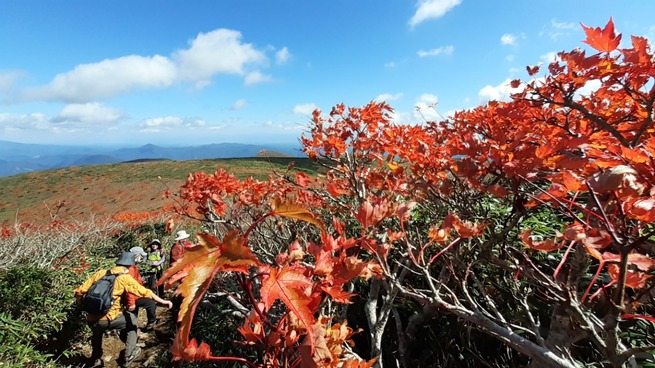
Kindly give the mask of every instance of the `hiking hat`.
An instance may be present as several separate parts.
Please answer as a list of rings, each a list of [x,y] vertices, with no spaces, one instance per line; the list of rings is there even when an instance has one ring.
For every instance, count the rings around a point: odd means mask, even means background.
[[[147,254],[143,248],[136,246],[138,247],[134,247],[130,248],[129,252],[136,254],[134,255],[139,255],[143,257],[147,257]]]
[[[190,235],[184,230],[182,230],[177,232],[177,235],[175,239],[176,241],[179,240],[185,239],[189,238]]]
[[[123,252],[115,263],[116,265],[121,266],[130,266],[135,265],[135,262],[136,254],[131,252]]]
[[[148,243],[148,245],[157,244],[161,247],[161,243],[159,239],[154,239]]]

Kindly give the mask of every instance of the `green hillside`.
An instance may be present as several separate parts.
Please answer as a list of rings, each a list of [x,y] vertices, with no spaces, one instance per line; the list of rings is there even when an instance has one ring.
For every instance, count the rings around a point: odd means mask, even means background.
[[[221,168],[240,178],[252,177],[262,180],[275,173],[284,173],[291,162],[295,163],[295,168],[314,174],[319,167],[306,158],[270,157],[268,158],[249,158],[184,161],[165,160],[75,167],[35,172],[8,177],[0,178],[0,224],[9,224],[19,221],[41,223],[49,221],[54,217],[64,220],[73,219],[83,220],[93,215],[98,216],[109,216],[122,212],[156,211],[171,199],[162,198],[166,190],[176,191],[184,182],[189,173],[201,171],[212,173]]]

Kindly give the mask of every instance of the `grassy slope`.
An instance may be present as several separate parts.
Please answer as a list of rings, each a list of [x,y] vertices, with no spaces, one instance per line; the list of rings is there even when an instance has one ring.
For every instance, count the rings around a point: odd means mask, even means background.
[[[4,178],[0,178],[0,224],[10,225],[17,221],[37,223],[48,223],[54,216],[65,221],[86,220],[93,216],[110,216],[117,213],[128,212],[155,211],[172,200],[163,198],[163,193],[168,189],[175,193],[184,182],[189,173],[200,171],[212,173],[221,168],[241,179],[251,176],[262,181],[275,172],[283,173],[290,162],[294,162],[296,168],[311,173],[318,168],[307,159],[299,158],[241,158],[191,161],[156,161],[75,167],[29,173]],[[66,202],[56,213],[57,204]]]

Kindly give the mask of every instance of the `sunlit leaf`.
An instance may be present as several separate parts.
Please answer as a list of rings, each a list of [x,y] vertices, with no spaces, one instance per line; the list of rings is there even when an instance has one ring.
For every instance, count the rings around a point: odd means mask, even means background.
[[[621,38],[621,34],[615,35],[614,24],[611,16],[605,28],[595,27],[597,28],[588,27],[581,23],[581,25],[587,37],[583,42],[586,43],[600,52],[610,52],[615,50],[619,45]]]

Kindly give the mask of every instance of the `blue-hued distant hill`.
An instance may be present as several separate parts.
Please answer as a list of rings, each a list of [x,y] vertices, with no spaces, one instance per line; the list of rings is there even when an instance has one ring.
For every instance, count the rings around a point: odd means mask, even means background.
[[[286,145],[265,145],[226,143],[181,147],[165,147],[149,144],[134,148],[112,148],[33,144],[28,144],[5,141],[0,141],[0,177],[4,177],[29,172],[74,166],[80,166],[116,163],[143,160],[157,160],[164,159],[181,161],[222,158],[239,158],[256,157],[264,154],[274,157],[303,157],[300,147],[292,144]]]

